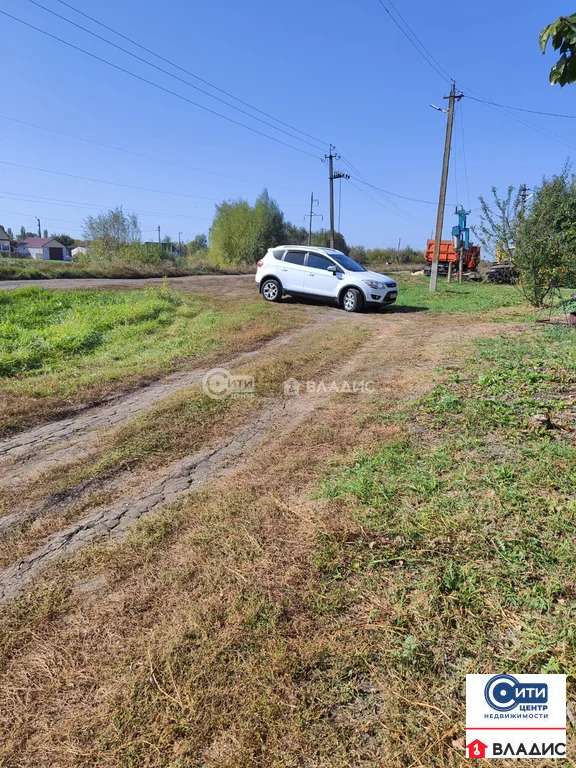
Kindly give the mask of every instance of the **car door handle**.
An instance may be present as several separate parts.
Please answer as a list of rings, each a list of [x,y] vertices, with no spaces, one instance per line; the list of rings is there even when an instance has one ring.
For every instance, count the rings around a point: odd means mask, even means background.
[[[288,271],[287,268],[282,268],[282,271]]]
[[[314,276],[314,273],[308,273],[309,276]]]

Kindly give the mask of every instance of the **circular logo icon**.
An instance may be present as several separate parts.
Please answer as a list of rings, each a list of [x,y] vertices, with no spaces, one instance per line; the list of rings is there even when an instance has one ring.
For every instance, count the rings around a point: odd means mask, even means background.
[[[486,701],[490,707],[498,711],[508,711],[517,706],[516,693],[519,682],[515,677],[505,674],[494,676],[487,682],[484,693]]]
[[[204,392],[209,396],[215,399],[222,399],[228,396],[230,389],[230,372],[222,368],[216,368],[207,372],[203,378],[202,385]]]

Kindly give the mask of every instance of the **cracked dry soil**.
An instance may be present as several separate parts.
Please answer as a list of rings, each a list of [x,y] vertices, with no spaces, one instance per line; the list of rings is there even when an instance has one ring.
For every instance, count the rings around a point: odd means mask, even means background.
[[[293,398],[267,397],[245,423],[215,446],[177,460],[138,483],[136,490],[111,504],[93,509],[82,519],[47,537],[44,544],[27,556],[0,571],[0,601],[6,601],[23,593],[29,583],[56,559],[69,555],[102,537],[123,536],[137,520],[159,510],[183,494],[200,488],[242,468],[261,442],[266,441],[268,451],[321,408],[330,409],[331,393],[305,393]],[[240,354],[221,366],[232,369],[262,352],[286,345],[330,321],[356,323],[370,332],[354,353],[341,360],[324,378],[330,381],[344,381],[355,376],[375,381],[379,395],[392,401],[416,397],[430,382],[434,367],[448,360],[450,342],[462,342],[472,329],[472,324],[454,316],[436,317],[433,325],[425,313],[409,314],[401,313],[369,314],[343,317],[339,310],[326,307],[313,307],[310,312],[314,321],[298,331],[274,338],[253,351]],[[0,442],[0,487],[13,487],[66,459],[89,451],[103,429],[116,425],[180,390],[202,380],[207,369],[203,368],[170,375],[142,389],[80,413],[76,416],[40,426]],[[0,532],[20,523],[33,513],[28,509],[12,510],[0,520]],[[474,322],[473,336],[494,334],[494,324]]]

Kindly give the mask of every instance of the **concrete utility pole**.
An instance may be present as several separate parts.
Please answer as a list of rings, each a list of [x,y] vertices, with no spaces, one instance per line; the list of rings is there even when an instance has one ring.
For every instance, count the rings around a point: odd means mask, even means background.
[[[41,228],[41,223],[40,218],[36,217],[37,218],[38,228],[38,237],[40,238],[42,237]]]
[[[451,144],[454,116],[454,109],[455,101],[461,99],[463,94],[456,95],[456,86],[454,81],[452,81],[452,88],[448,97],[447,122],[443,161],[440,190],[437,215],[434,247],[429,288],[430,292],[436,292],[438,269],[439,256],[442,234],[448,177]],[[444,111],[437,107],[433,107],[440,111]]]
[[[181,246],[181,236],[182,232],[180,232],[178,233],[179,251],[179,255],[180,257],[182,253]]]
[[[161,228],[159,224],[157,228],[158,230],[158,242],[161,247]]]
[[[314,194],[312,191],[310,201],[310,213],[304,216],[304,220],[309,219],[308,243],[309,247],[311,245],[312,227],[313,218],[319,216],[322,220],[324,215],[320,214],[314,213],[313,209],[314,205],[318,205],[319,201],[314,198]]]
[[[338,172],[334,173],[333,166],[333,160],[341,157],[335,153],[335,148],[331,143],[330,145],[329,154],[323,159],[328,159],[329,163],[330,200],[330,247],[334,248],[335,239],[334,216],[334,179],[343,178],[349,179],[350,178],[349,174]]]

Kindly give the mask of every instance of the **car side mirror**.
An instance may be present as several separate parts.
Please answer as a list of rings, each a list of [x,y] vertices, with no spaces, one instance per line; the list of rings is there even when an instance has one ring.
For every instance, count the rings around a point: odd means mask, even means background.
[[[338,268],[334,265],[332,265],[327,268],[327,271],[332,272],[330,273],[335,274],[338,272]]]

